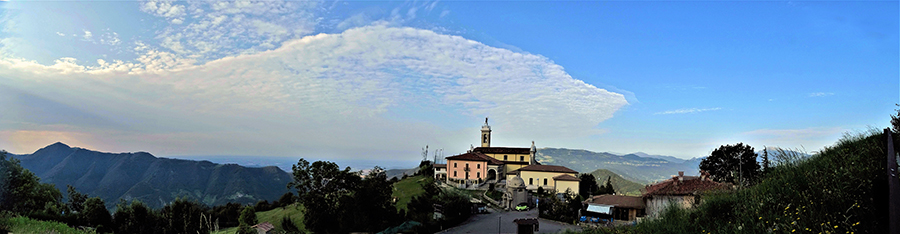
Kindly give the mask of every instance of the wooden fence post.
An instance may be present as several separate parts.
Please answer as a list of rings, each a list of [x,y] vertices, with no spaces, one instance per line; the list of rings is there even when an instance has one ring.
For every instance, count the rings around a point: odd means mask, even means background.
[[[888,229],[890,234],[900,234],[900,177],[900,171],[898,171],[898,163],[899,157],[895,151],[893,143],[892,131],[888,128],[884,130],[887,140],[887,170],[889,183],[888,206],[889,211],[888,224]]]

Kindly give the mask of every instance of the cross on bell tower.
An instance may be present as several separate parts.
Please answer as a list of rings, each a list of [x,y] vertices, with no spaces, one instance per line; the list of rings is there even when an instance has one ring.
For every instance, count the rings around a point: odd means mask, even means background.
[[[490,137],[491,131],[490,127],[488,124],[488,119],[486,116],[485,121],[485,122],[481,129],[481,147],[490,147],[491,135]]]

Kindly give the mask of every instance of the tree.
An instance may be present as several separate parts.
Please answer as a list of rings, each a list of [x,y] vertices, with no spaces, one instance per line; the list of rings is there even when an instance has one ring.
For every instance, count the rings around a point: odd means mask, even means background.
[[[44,219],[58,219],[64,205],[61,201],[62,195],[60,191],[50,184],[40,183],[40,179],[30,171],[20,166],[19,160],[12,158],[7,158],[7,153],[4,151],[0,151],[0,187],[0,210],[6,210],[25,215],[34,216],[38,216]]]
[[[241,211],[240,215],[239,220],[240,225],[244,225],[251,226],[256,225],[258,222],[255,209],[251,206],[247,206]]]
[[[203,222],[203,217],[208,207],[195,201],[190,201],[183,198],[178,198],[173,202],[163,207],[160,212],[160,218],[164,220],[163,226],[165,226],[165,233],[197,233],[204,234],[209,233],[210,228],[207,223]]]
[[[601,189],[600,194],[615,194],[615,190],[612,184],[611,183],[611,175],[607,180],[604,186],[601,186]]]
[[[762,158],[762,167],[761,172],[766,173],[769,171],[770,163],[767,150],[767,147],[764,146],[764,148]]]
[[[130,204],[127,204],[125,200],[121,200],[116,206],[116,211],[113,220],[113,226],[115,230],[115,233],[125,233],[146,234],[157,233],[159,218],[156,212],[143,203],[137,200],[132,200]]]
[[[287,192],[281,196],[278,200],[278,204],[279,203],[281,207],[286,207],[294,203],[295,199],[295,197],[293,193],[291,192]]]
[[[600,190],[594,174],[584,173],[579,176],[580,181],[579,182],[579,189],[578,193],[583,197],[589,197],[595,195],[600,194],[599,190]]]
[[[318,161],[311,164],[304,159],[300,159],[292,168],[294,180],[287,185],[297,190],[298,198],[305,207],[304,224],[308,230],[318,233],[338,233],[347,232],[342,230],[349,227],[340,221],[347,211],[357,209],[349,206],[352,199],[351,195],[359,185],[361,178],[350,171],[349,167],[343,170],[339,169],[338,165],[332,162]]]
[[[98,233],[103,233],[111,231],[112,225],[112,218],[108,210],[106,209],[105,204],[99,197],[92,197],[85,200],[83,209],[80,214],[86,225],[97,228]]]
[[[895,134],[900,134],[900,108],[894,110],[898,111],[896,115],[891,115],[891,119],[892,129]],[[900,107],[900,104],[896,104],[894,105]]]
[[[723,145],[716,149],[707,157],[701,161],[699,169],[706,171],[710,174],[711,179],[718,182],[727,182],[742,185],[752,184],[758,176],[760,167],[757,162],[757,155],[754,151],[753,147],[739,143],[735,145]]]

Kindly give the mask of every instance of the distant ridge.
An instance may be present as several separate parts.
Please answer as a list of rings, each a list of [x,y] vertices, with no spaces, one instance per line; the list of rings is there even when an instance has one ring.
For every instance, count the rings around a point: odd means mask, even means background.
[[[695,158],[687,160],[677,158],[670,156],[647,155],[643,153],[638,153],[649,157],[644,157],[637,154],[618,155],[604,152],[595,152],[579,149],[551,148],[540,148],[537,153],[537,160],[544,164],[559,165],[564,166],[583,173],[589,173],[599,169],[606,169],[616,174],[621,175],[624,179],[642,184],[647,184],[671,178],[672,175],[677,175],[679,171],[684,171],[686,175],[697,175],[699,172],[699,163],[703,158]]]
[[[146,152],[124,153],[107,153],[71,147],[58,141],[31,154],[13,156],[20,160],[23,167],[33,172],[45,183],[53,184],[62,191],[66,191],[66,185],[71,185],[81,192],[93,196],[97,196],[104,200],[108,208],[114,207],[121,199],[127,200],[138,199],[154,208],[159,208],[178,198],[186,198],[202,202],[208,205],[217,205],[232,202],[245,204],[254,203],[259,200],[275,200],[288,191],[286,185],[293,179],[290,174],[274,166],[257,168],[245,167],[234,164],[217,164],[207,161],[198,161],[163,158],[158,158]]]

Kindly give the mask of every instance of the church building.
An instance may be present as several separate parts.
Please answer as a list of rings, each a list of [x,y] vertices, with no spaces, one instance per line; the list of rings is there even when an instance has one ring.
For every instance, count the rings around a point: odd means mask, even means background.
[[[461,187],[476,189],[491,183],[505,183],[508,179],[519,177],[530,182],[523,185],[533,191],[540,187],[547,191],[557,188],[564,189],[559,193],[571,189],[577,193],[578,188],[576,171],[561,166],[541,165],[536,159],[537,148],[532,140],[531,148],[501,147],[491,147],[491,128],[486,118],[480,134],[480,147],[475,147],[463,154],[446,157],[446,164],[440,165],[446,174],[441,174],[441,179],[446,178],[445,182]]]

